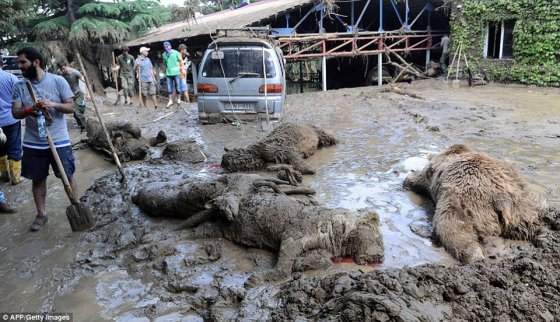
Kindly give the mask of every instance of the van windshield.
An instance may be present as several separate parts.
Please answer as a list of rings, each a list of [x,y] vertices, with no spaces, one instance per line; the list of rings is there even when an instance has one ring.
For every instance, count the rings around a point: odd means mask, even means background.
[[[19,70],[19,66],[18,64],[17,57],[3,57],[3,70]]]
[[[202,70],[202,76],[212,78],[233,78],[242,76],[244,78],[263,78],[263,72],[262,49],[254,47],[241,47],[231,48],[226,47],[219,49],[224,52],[223,59],[213,59],[211,54],[209,53]],[[270,53],[265,51],[266,78],[271,78],[276,76],[276,70]]]

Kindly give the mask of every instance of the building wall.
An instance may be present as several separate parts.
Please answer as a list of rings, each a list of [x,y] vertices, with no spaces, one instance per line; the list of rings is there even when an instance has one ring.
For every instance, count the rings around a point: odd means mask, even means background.
[[[560,0],[462,0],[452,2],[451,28],[452,32],[451,37],[455,49],[461,42],[471,65],[484,68],[490,76],[497,80],[510,81],[547,86],[560,86]],[[488,47],[488,40],[492,40],[492,36],[488,37],[488,26],[496,23],[499,27],[503,22],[514,21],[512,33],[513,43],[511,58],[493,59],[485,56],[485,51]],[[456,50],[452,48],[451,57]],[[492,32],[498,28],[489,28]]]

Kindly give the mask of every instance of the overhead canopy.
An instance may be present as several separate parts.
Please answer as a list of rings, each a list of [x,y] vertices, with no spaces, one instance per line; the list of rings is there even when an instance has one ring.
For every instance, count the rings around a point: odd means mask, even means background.
[[[284,12],[306,5],[313,2],[313,0],[264,0],[236,9],[225,10],[198,18],[195,21],[191,20],[172,23],[158,28],[145,34],[141,37],[127,43],[128,46],[135,46],[169,40],[178,39],[213,33],[218,29],[239,28],[250,26],[253,24]]]

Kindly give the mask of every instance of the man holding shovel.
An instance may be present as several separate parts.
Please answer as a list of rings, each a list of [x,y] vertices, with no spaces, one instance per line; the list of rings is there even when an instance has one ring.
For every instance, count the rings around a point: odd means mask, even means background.
[[[55,175],[60,178],[60,173],[50,149],[48,143],[41,133],[45,131],[44,122],[38,111],[53,123],[49,127],[49,131],[73,191],[77,191],[76,181],[73,176],[75,169],[74,158],[68,133],[65,115],[74,113],[74,96],[70,87],[64,78],[44,71],[44,59],[42,55],[35,47],[24,47],[17,52],[19,65],[25,79],[30,81],[38,101],[36,105],[26,87],[25,81],[18,82],[13,88],[12,111],[14,118],[19,119],[25,118],[26,126],[24,134],[23,145],[22,176],[32,180],[32,192],[38,213],[30,227],[31,231],[40,230],[48,220],[46,209],[47,177],[49,173],[49,164],[53,169]]]

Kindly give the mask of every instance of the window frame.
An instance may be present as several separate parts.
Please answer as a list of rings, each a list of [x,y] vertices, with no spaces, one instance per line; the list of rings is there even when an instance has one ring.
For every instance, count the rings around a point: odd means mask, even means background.
[[[507,60],[513,59],[513,46],[511,52],[511,57],[504,57],[503,54],[504,47],[505,25],[505,19],[500,22],[496,21],[486,21],[486,31],[484,40],[483,59]],[[500,34],[499,53],[497,58],[489,57],[488,52],[489,47],[490,31],[492,24],[495,24],[495,26],[500,28]],[[512,32],[511,39],[513,45],[513,30],[515,26],[515,19],[511,19],[507,21],[513,21]]]

